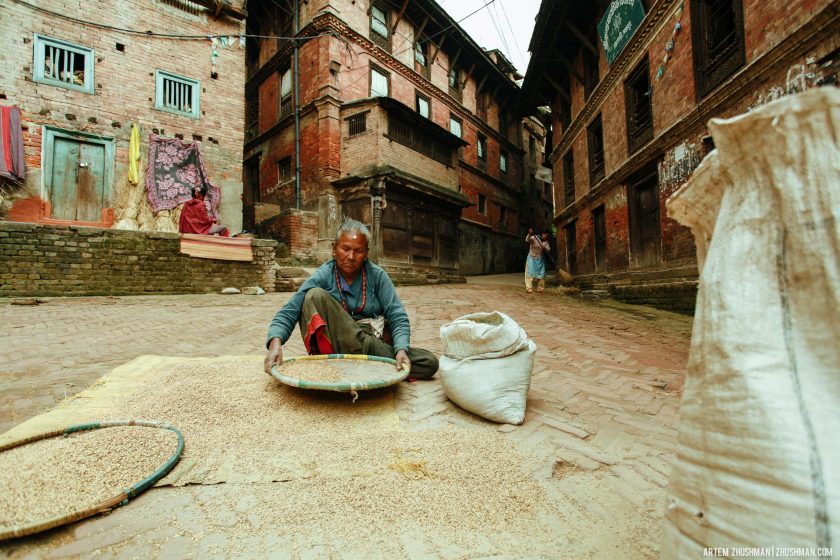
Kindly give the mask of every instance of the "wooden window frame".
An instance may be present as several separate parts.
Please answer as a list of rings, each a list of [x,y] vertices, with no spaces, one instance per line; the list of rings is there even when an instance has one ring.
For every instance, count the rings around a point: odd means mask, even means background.
[[[575,202],[576,196],[574,169],[574,160],[573,151],[570,149],[563,157],[563,171],[564,193],[564,202],[567,207]]]
[[[345,119],[348,123],[348,137],[353,137],[366,132],[367,130],[367,116],[370,111],[363,111],[349,116]]]
[[[479,169],[486,172],[487,164],[487,137],[481,134],[478,134],[477,137],[476,147],[477,165]],[[481,153],[479,153],[479,147],[481,147]]]
[[[375,72],[382,75],[386,78],[386,84],[387,90],[386,95],[381,97],[389,97],[391,88],[390,87],[390,74],[386,70],[381,67],[371,63],[369,66],[369,97],[375,97],[373,90],[373,73]]]
[[[35,33],[33,41],[33,81],[78,91],[94,95],[94,73],[95,53],[94,49],[43,35]],[[65,61],[68,53],[73,54],[71,58],[75,60],[76,56],[84,56],[84,67],[78,70],[73,66],[66,69],[56,68],[47,73],[46,56],[50,49],[54,49]],[[71,68],[72,77],[80,70],[83,74],[83,84],[76,84],[72,78],[68,80],[60,74]]]
[[[587,138],[588,142],[590,189],[605,177],[605,157],[603,131],[602,115],[599,113],[587,127]]]
[[[653,138],[653,116],[648,58],[646,56],[643,61],[634,69],[624,84],[628,150],[628,154],[632,154]]]
[[[509,176],[509,155],[506,150],[500,149],[499,156],[499,170],[500,178],[506,182]]]
[[[195,119],[200,118],[200,100],[201,86],[200,81],[182,76],[169,72],[157,69],[155,72],[155,80],[156,84],[155,93],[155,109],[166,112]],[[181,110],[166,106],[165,98],[165,84],[167,80],[176,84],[180,83],[190,87],[191,98],[190,111]]]
[[[431,74],[431,68],[429,62],[429,47],[430,43],[428,39],[421,37],[414,42],[414,64],[415,70],[425,78],[425,79],[430,80]],[[424,61],[419,61],[417,55],[417,49],[419,45]]]
[[[278,72],[280,79],[278,115],[278,120],[283,118],[288,115],[290,115],[294,112],[293,99],[294,86],[293,79],[294,79],[290,68],[287,68],[283,71]],[[284,96],[282,92],[283,87],[282,83],[283,79],[287,75],[289,76],[290,90],[288,94]]]
[[[591,95],[597,87],[600,81],[600,48],[597,55],[593,53],[587,48],[582,48],[582,59],[584,83],[584,100],[588,100]],[[594,31],[589,34],[590,43],[594,45],[599,45],[600,41]]]
[[[697,96],[698,100],[704,97],[717,87],[746,63],[743,0],[697,0],[691,4],[691,20],[694,67]],[[720,53],[709,53],[708,39],[710,32],[719,31],[722,27],[718,21],[711,21],[710,2],[730,2],[734,35]]]
[[[449,125],[449,131],[456,136],[463,139],[463,120],[455,116],[454,114],[450,114]],[[455,134],[452,130],[452,121],[459,123],[459,128],[460,134]]]
[[[457,66],[450,67],[447,73],[448,94],[455,99],[460,102],[462,101],[463,88],[464,84],[461,81],[461,68]],[[453,71],[455,74],[455,78],[456,86],[452,85],[451,81]]]
[[[371,2],[369,22],[370,28],[370,40],[376,45],[389,52],[391,51],[391,36],[392,34],[390,30],[390,12],[387,7],[378,2]],[[374,30],[374,8],[383,12],[384,20],[387,36],[383,36],[378,32]]]
[[[428,97],[418,92],[415,92],[415,108],[416,112],[425,118],[432,119],[431,99]],[[427,109],[428,115],[423,115],[420,110],[420,101],[422,100],[426,102]]]
[[[477,211],[480,215],[487,216],[487,199],[486,195],[479,193],[477,196]]]

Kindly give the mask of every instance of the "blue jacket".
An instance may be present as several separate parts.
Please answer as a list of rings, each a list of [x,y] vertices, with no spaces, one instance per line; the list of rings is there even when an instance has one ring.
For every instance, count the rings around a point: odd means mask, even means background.
[[[350,313],[354,320],[384,316],[391,331],[395,351],[409,349],[410,329],[408,316],[387,273],[379,266],[366,260],[363,265],[367,278],[367,293],[365,306],[360,313],[355,312],[362,300],[361,289],[361,274],[358,275],[351,286],[344,286],[344,298]],[[277,312],[269,327],[266,345],[274,338],[280,338],[283,343],[287,342],[300,318],[303,301],[308,290],[317,287],[324,289],[338,301],[342,301],[335,279],[335,258],[323,263],[304,283],[290,300]]]

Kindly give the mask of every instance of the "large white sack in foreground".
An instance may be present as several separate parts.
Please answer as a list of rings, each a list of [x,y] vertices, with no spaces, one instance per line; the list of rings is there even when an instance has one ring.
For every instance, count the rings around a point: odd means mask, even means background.
[[[490,420],[501,423],[520,424],[524,421],[527,399],[533,368],[536,345],[533,341],[527,340],[525,349],[503,357],[488,359],[454,359],[444,356],[440,357],[438,374],[447,397],[463,409]]]
[[[440,335],[443,345],[445,355],[451,357],[460,359],[470,357],[492,358],[504,356],[514,353],[526,347],[527,337],[526,333],[515,321],[505,314],[497,311],[475,313],[462,316],[440,328]]]
[[[717,149],[700,166],[689,183],[668,200],[669,214],[694,231],[701,273],[687,376],[680,412],[681,419],[677,459],[670,477],[662,559],[701,558],[705,547],[821,547],[840,546],[840,146],[840,90],[825,88],[782,99],[738,118],[711,121],[710,127]]]

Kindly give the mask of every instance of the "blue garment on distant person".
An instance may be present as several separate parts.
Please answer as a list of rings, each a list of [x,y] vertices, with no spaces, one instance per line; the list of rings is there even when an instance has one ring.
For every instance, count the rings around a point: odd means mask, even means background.
[[[537,279],[544,279],[545,275],[545,264],[543,256],[536,257],[530,256],[527,258],[526,273],[529,277]]]

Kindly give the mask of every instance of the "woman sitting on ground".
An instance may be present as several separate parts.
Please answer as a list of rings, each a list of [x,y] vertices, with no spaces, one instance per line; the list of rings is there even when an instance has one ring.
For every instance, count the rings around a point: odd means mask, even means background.
[[[398,371],[406,364],[410,369],[410,376],[419,379],[430,379],[438,370],[438,359],[432,352],[409,346],[410,328],[408,316],[387,273],[381,268],[367,260],[370,233],[366,225],[348,218],[338,230],[333,245],[333,258],[324,264],[302,285],[298,291],[276,314],[270,325],[267,338],[268,353],[264,362],[265,371],[270,374],[272,366],[283,362],[282,344],[288,341],[297,322],[308,354],[365,354],[395,359]]]
[[[218,234],[222,236],[229,236],[229,231],[227,227],[218,224],[216,220],[211,217],[206,206],[205,199],[207,191],[206,187],[203,186],[199,187],[194,187],[192,193],[193,198],[185,203],[180,216],[179,227],[179,233],[187,233],[211,235]]]

